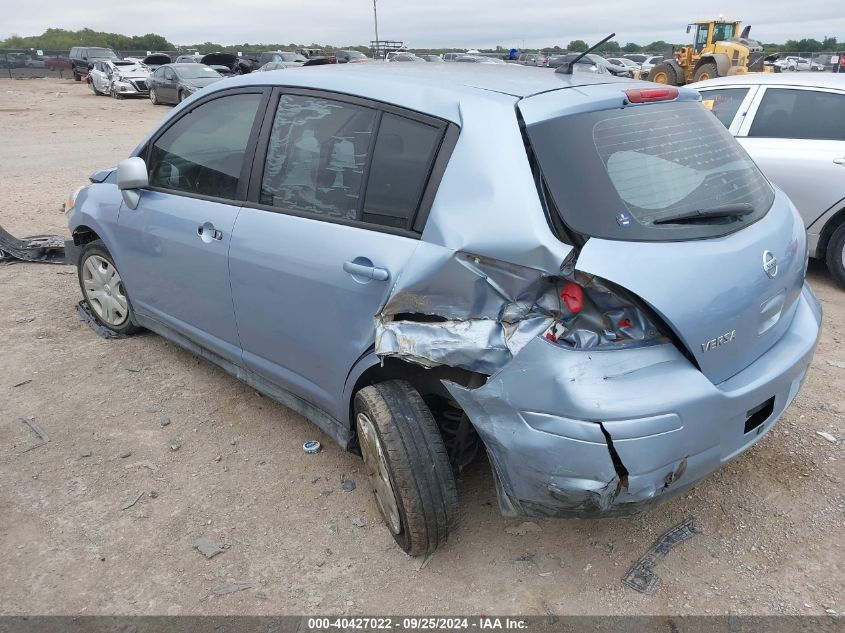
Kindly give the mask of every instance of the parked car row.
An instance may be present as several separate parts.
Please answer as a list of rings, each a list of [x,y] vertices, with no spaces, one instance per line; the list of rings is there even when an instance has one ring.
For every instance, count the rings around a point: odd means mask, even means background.
[[[806,58],[794,56],[788,56],[782,59],[778,59],[773,62],[773,65],[782,71],[796,72],[799,71],[807,71],[820,72],[826,70],[825,64]]]

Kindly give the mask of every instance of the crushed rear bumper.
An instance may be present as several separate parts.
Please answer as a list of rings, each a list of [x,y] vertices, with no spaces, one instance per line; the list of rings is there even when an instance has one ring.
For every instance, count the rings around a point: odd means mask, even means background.
[[[821,309],[809,286],[805,285],[790,327],[776,345],[740,373],[715,386],[671,344],[611,351],[564,350],[538,338],[526,345],[516,357],[482,387],[470,390],[449,382],[446,386],[468,415],[486,445],[494,473],[501,512],[509,516],[588,517],[629,515],[644,510],[679,494],[755,444],[767,434],[793,400],[805,378],[820,334]]]

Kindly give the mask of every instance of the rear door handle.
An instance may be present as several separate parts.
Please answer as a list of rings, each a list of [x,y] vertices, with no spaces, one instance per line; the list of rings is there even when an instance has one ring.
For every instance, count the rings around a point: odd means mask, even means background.
[[[845,165],[845,157],[841,157],[843,158],[837,158],[833,159],[833,163],[839,165]]]
[[[385,281],[389,279],[389,270],[371,265],[360,264],[353,261],[345,261],[343,264],[343,270],[351,275],[379,281]]]

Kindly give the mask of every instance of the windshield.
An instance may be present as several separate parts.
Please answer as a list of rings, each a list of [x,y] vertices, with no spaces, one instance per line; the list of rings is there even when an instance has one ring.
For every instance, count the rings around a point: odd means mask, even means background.
[[[724,41],[730,39],[734,36],[734,24],[722,23],[715,23],[713,29],[713,42]]]
[[[103,48],[88,48],[88,58],[112,59],[116,59],[117,55],[111,49]]]
[[[175,69],[180,78],[185,79],[192,79],[218,77],[222,77],[219,73],[211,67],[199,64],[198,64],[176,69]]]
[[[541,122],[528,128],[528,135],[559,213],[566,224],[579,234],[610,239],[645,240],[671,240],[710,237],[730,233],[762,217],[772,205],[775,196],[772,188],[751,160],[726,129],[698,102],[674,102],[665,104],[651,104],[561,117]],[[663,223],[679,215],[734,207],[748,205],[752,212],[742,217],[712,217],[683,224]]]

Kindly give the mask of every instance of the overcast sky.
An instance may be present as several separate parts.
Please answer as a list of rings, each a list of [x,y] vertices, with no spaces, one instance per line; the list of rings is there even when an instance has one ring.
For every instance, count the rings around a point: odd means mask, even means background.
[[[133,35],[155,32],[180,45],[210,41],[224,44],[273,42],[326,43],[340,45],[367,44],[373,37],[373,0],[213,0],[174,2],[170,0],[143,0],[139,2],[78,3],[61,0],[41,0],[7,13],[0,22],[0,36],[41,34],[49,26],[74,30],[84,27]],[[716,17],[701,15],[702,3],[689,0],[609,0],[573,3],[575,7],[555,6],[554,0],[378,0],[379,38],[404,41],[409,47],[519,47],[564,46],[573,39],[584,39],[591,43],[614,31],[619,42],[686,41],[685,24],[697,18]],[[811,2],[748,0],[724,4],[726,9],[735,8],[737,15],[725,15],[752,25],[752,36],[762,41],[780,43],[792,38],[835,36],[845,42],[845,14],[841,0],[815,0]]]

